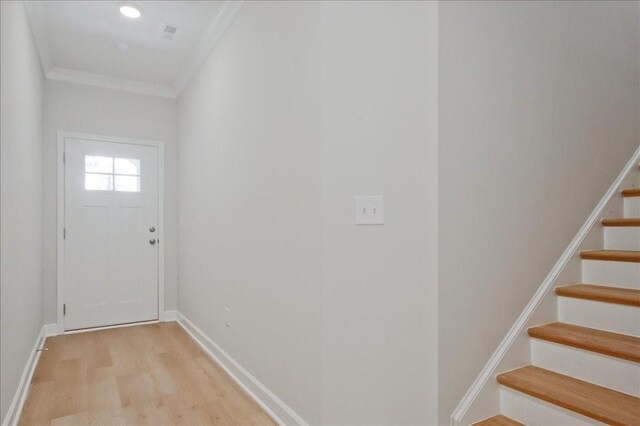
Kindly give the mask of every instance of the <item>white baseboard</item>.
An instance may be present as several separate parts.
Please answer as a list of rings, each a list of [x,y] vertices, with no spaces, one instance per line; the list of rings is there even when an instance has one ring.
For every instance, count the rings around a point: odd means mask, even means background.
[[[221,366],[238,385],[266,411],[275,421],[281,425],[308,425],[299,415],[252,375],[219,346],[205,334],[187,318],[179,312],[176,312],[177,316],[177,321],[183,328],[203,349],[217,364]]]
[[[44,343],[44,339],[48,336],[47,331],[56,326],[55,324],[47,324],[42,327],[33,347],[23,371],[14,396],[1,426],[13,426],[17,425],[19,419],[26,399],[31,381],[40,355],[40,350]]]
[[[170,311],[165,311],[161,319],[157,320],[145,321],[107,326],[87,328],[78,330],[64,331],[63,326],[56,324],[58,323],[46,324],[43,326],[44,332],[44,336],[47,337],[55,336],[63,334],[72,334],[89,332],[102,330],[116,328],[128,327],[157,322],[177,321],[178,311],[172,310]]]

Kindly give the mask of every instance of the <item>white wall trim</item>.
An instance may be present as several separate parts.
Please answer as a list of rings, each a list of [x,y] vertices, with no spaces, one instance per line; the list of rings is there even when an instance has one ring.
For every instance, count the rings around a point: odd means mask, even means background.
[[[240,364],[235,360],[186,317],[177,311],[177,321],[182,327],[202,348],[217,364],[221,366],[232,379],[253,399],[280,425],[307,425],[307,423],[291,408],[279,398]]]
[[[65,254],[63,232],[65,225],[64,190],[65,186],[63,158],[66,138],[70,138],[117,143],[150,146],[158,147],[158,250],[158,321],[163,321],[165,314],[165,262],[164,201],[165,159],[163,142],[129,138],[104,136],[70,132],[58,131],[57,179],[57,281],[56,285],[57,291],[57,334],[65,333],[63,308],[64,300]]]
[[[174,92],[178,95],[182,92],[209,54],[217,44],[224,34],[242,5],[243,1],[239,0],[227,0],[216,17],[205,30],[201,39],[189,57],[176,78],[174,84]]]
[[[243,0],[226,0],[216,16],[204,31],[200,40],[193,50],[174,80],[172,85],[164,85],[119,78],[56,66],[46,28],[44,2],[32,1],[25,1],[24,5],[30,24],[34,40],[44,75],[48,79],[90,86],[173,99],[177,98],[228,28],[242,4]]]
[[[59,81],[89,86],[135,93],[166,98],[175,99],[177,95],[176,91],[170,86],[161,85],[113,77],[76,70],[58,67],[54,67],[45,72],[46,78]]]
[[[13,426],[17,425],[19,419],[26,399],[31,381],[41,352],[39,350],[44,346],[45,337],[47,337],[46,330],[51,330],[52,323],[47,325],[43,325],[33,347],[23,371],[15,393],[6,415],[2,422],[2,426]]]
[[[56,269],[56,312],[57,330],[58,334],[64,333],[64,314],[63,309],[64,299],[64,280],[65,274],[64,267],[65,263],[64,252],[64,243],[63,232],[65,225],[65,205],[64,201],[65,197],[64,188],[65,188],[64,169],[64,154],[65,146],[64,142],[66,134],[58,131],[58,139],[57,156],[56,160],[57,164],[57,220],[56,237],[57,241],[56,250],[56,258],[57,262]]]
[[[154,320],[137,322],[104,326],[81,329],[66,331],[62,333],[57,333],[57,324],[48,324],[44,326],[48,328],[45,332],[45,337],[50,337],[62,334],[78,334],[97,331],[112,329],[132,327],[153,324],[157,324],[161,322],[165,322],[176,321],[176,311],[166,311],[162,320]],[[47,332],[52,334],[46,334]]]
[[[149,321],[144,321],[112,325],[95,327],[81,329],[77,329],[66,331],[63,334],[67,335],[72,334],[80,334],[98,331],[111,329],[124,328],[154,324],[162,322],[158,320],[151,320]]]
[[[532,298],[470,387],[452,414],[449,423],[454,426],[461,424],[463,418],[487,382],[496,375],[496,369],[518,337],[522,332],[547,293],[552,289],[555,282],[564,268],[575,254],[591,229],[598,223],[608,203],[617,192],[628,174],[637,166],[640,159],[640,148],[638,148],[624,168],[565,250],[562,255],[541,284]]]

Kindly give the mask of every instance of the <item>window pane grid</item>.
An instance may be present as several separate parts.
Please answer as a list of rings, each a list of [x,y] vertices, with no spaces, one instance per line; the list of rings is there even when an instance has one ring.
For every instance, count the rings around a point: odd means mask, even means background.
[[[99,156],[85,156],[85,190],[98,191],[139,192],[140,192],[141,180],[140,163],[140,159],[130,158],[122,158]]]

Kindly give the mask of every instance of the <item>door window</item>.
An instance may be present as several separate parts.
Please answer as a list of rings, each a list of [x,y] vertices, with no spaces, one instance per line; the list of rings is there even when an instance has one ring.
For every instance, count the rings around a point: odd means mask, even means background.
[[[123,158],[100,156],[91,156],[87,155],[85,158],[85,170],[84,189],[88,191],[110,191],[133,192],[140,192],[140,159],[132,158]]]

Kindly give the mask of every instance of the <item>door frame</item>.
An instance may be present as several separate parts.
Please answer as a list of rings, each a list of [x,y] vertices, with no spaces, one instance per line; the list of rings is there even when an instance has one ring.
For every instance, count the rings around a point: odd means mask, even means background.
[[[159,248],[158,259],[158,321],[163,321],[165,314],[164,310],[165,304],[165,256],[164,209],[164,142],[139,139],[107,136],[61,131],[57,131],[58,146],[57,153],[57,286],[57,334],[65,334],[63,306],[64,302],[65,266],[64,232],[65,222],[65,174],[64,155],[66,139],[79,139],[93,141],[137,145],[157,147],[158,151],[158,232]]]

